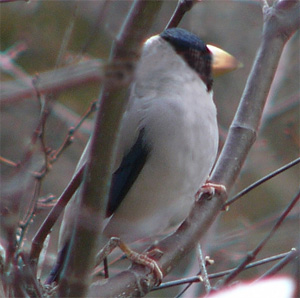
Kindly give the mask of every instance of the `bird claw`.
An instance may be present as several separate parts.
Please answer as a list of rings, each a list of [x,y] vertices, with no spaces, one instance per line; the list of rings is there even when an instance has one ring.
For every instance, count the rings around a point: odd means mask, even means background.
[[[159,257],[164,253],[157,248],[155,248],[144,254],[142,253],[138,253],[130,249],[126,244],[116,237],[112,237],[106,245],[100,252],[96,258],[96,262],[98,266],[101,261],[111,253],[114,248],[119,247],[127,257],[130,260],[134,263],[148,267],[155,277],[156,281],[155,285],[158,286],[161,282],[163,278],[163,274],[161,269],[156,261],[151,258],[154,257]]]
[[[155,248],[155,251],[152,251],[149,252],[145,254],[140,254],[133,251],[132,252],[130,256],[127,256],[131,261],[137,264],[145,266],[151,270],[151,271],[154,275],[156,280],[155,285],[155,286],[159,286],[161,283],[163,278],[163,274],[161,269],[156,261],[149,257],[149,255],[153,256],[153,252],[156,256],[158,252],[161,256],[162,252],[161,251],[157,252]]]
[[[221,184],[212,183],[210,182],[206,182],[198,191],[195,196],[196,200],[198,201],[203,194],[207,194],[210,198],[216,194],[217,193],[221,195],[222,196],[227,197],[227,191],[225,186]]]

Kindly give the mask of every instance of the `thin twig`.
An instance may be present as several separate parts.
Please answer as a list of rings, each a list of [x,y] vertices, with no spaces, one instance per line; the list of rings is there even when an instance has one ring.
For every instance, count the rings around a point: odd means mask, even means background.
[[[48,101],[47,98],[43,99],[39,91],[36,88],[36,95],[40,103],[41,111],[39,120],[37,126],[34,131],[31,138],[31,143],[26,153],[25,151],[25,156],[30,156],[34,155],[35,151],[35,145],[39,141],[44,158],[44,163],[40,171],[35,173],[34,177],[35,179],[35,187],[33,196],[31,199],[23,219],[21,220],[19,224],[21,231],[19,239],[17,243],[17,247],[21,247],[24,238],[27,230],[35,214],[37,201],[40,194],[43,179],[48,171],[49,169],[49,164],[48,151],[46,147],[44,135],[46,123],[51,109],[52,101],[53,100],[49,97]],[[35,89],[38,80],[34,79],[32,84]]]
[[[269,108],[265,116],[265,121],[269,121],[274,120],[274,119],[283,115],[292,110],[294,110],[298,107],[299,107],[300,100],[300,96],[298,92],[297,92],[286,98],[281,102],[277,103],[273,106]]]
[[[19,225],[19,220],[20,208],[21,204],[24,194],[28,193],[30,185],[31,177],[28,173],[28,169],[30,166],[31,157],[29,154],[28,159],[24,159],[20,166],[15,169],[15,172],[10,179],[2,179],[1,184],[1,197],[0,204],[1,224],[1,228],[3,232],[4,230],[3,236],[6,243],[5,250],[6,248],[6,255],[4,267],[4,271],[9,272],[10,266],[15,258],[15,254],[17,250],[17,240]]]
[[[280,261],[271,268],[266,272],[258,279],[254,282],[256,282],[265,278],[273,276],[277,273],[284,267],[297,257],[299,257],[299,251],[298,251],[295,249],[293,249]]]
[[[51,161],[53,163],[66,147],[69,145],[71,138],[70,134],[61,148],[56,152],[55,159],[51,159],[49,150],[47,148],[45,138],[45,129],[47,120],[51,112],[54,103],[56,99],[52,92],[52,91],[43,98],[41,93],[38,87],[40,81],[39,78],[33,80],[33,86],[36,92],[36,95],[40,103],[41,109],[40,120],[34,134],[32,138],[32,148],[38,138],[41,145],[41,150],[44,154],[44,164],[40,172],[36,176],[36,185],[34,195],[28,208],[26,216],[20,224],[21,229],[21,233],[19,242],[19,246],[21,246],[22,241],[24,238],[26,231],[34,216],[37,208],[38,196],[39,198],[42,185],[43,179],[50,169],[51,167]],[[55,71],[63,63],[63,59],[65,55],[74,27],[79,5],[77,1],[73,8],[73,13],[65,32],[57,59],[56,58]],[[57,74],[52,73],[53,77]]]
[[[176,8],[169,22],[166,27],[166,29],[170,28],[177,27],[180,22],[185,14],[192,9],[192,8],[196,1],[194,0],[178,0],[178,3]]]
[[[207,266],[211,265],[215,262],[212,260],[207,256],[203,261],[203,264],[195,277],[195,281],[189,283],[173,298],[179,298],[192,286],[194,282],[206,282],[205,279],[207,280],[209,285],[207,288],[209,288],[209,293],[211,290],[211,289],[209,281],[209,276],[207,273]],[[205,265],[205,271],[202,270],[202,269]],[[158,288],[160,288],[159,286]]]
[[[87,111],[86,111],[78,122],[75,126],[70,128],[67,135],[62,143],[60,147],[51,154],[50,163],[53,164],[68,146],[72,143],[73,139],[73,137],[76,132],[81,126],[86,119],[94,112],[96,111],[97,103],[97,102],[95,99],[90,105],[90,106]]]
[[[19,248],[21,247],[27,231],[30,224],[31,223],[36,211],[36,208],[38,199],[41,189],[41,182],[38,178],[35,182],[34,193],[27,208],[26,213],[23,218],[19,223],[20,231],[21,229],[19,238],[17,242],[17,247]]]
[[[40,210],[44,210],[44,209],[48,210],[50,206],[51,208],[57,203],[56,196],[52,194],[47,195],[49,196],[44,197],[40,197],[38,200],[37,205],[37,209]]]
[[[202,249],[200,243],[198,243],[197,251],[199,256],[199,261],[201,270],[201,274],[203,278],[204,287],[205,287],[206,294],[210,293],[211,289],[211,285],[209,279],[206,267],[206,263],[204,258]]]
[[[300,198],[300,189],[297,194],[295,196],[291,201],[287,207],[283,212],[276,222],[273,227],[263,240],[257,245],[255,249],[248,253],[246,257],[235,270],[228,275],[222,282],[222,286],[227,284],[235,278],[238,274],[242,272],[246,265],[250,263],[253,259],[255,259],[257,255],[262,249],[277,230],[281,225],[283,221],[287,216],[288,214],[293,208]]]
[[[71,18],[70,19],[68,25],[65,30],[61,45],[59,51],[56,61],[55,69],[56,69],[62,65],[66,54],[69,43],[70,42],[73,31],[75,24],[76,18],[78,14],[79,8],[79,1],[75,1],[75,3],[73,7],[71,8],[73,9]]]
[[[300,157],[280,168],[260,179],[255,182],[249,186],[244,189],[229,200],[223,205],[223,206],[224,211],[227,207],[240,198],[255,188],[267,181],[281,173],[296,165],[300,162]]]
[[[173,298],[178,298],[182,297],[183,294],[195,283],[202,283],[203,281],[203,279],[201,275],[197,275],[193,277],[192,277],[190,282],[186,282],[189,283]],[[162,288],[167,288],[175,286],[176,281],[175,280],[174,285],[169,284],[171,285],[164,287]],[[181,285],[185,284],[187,283],[183,281],[183,279],[182,279],[180,280],[179,281]],[[155,288],[151,290],[156,290]],[[171,281],[170,283],[172,283]],[[167,282],[166,284],[168,284]]]
[[[40,285],[39,285],[37,280],[30,267],[29,264],[27,256],[26,257],[24,253],[21,253],[17,256],[20,257],[22,264],[22,266],[20,266],[20,269],[22,273],[22,278],[24,278],[26,282],[26,291],[29,295],[30,293],[30,297],[35,297],[42,298],[43,294],[42,296]]]
[[[93,24],[93,27],[88,34],[87,40],[86,41],[83,46],[80,54],[81,56],[85,54],[86,53],[93,42],[94,40],[95,42],[95,37],[99,31],[99,27],[100,29],[102,24],[103,28],[104,26],[103,25],[105,21],[105,16],[106,18],[108,8],[110,3],[112,2],[108,0],[104,0],[106,1],[102,2],[101,8],[97,17],[97,20],[95,24]]]
[[[195,276],[181,279],[163,283],[159,286],[152,289],[152,291],[154,291],[181,285],[185,284],[189,284],[197,282],[202,282],[202,280],[199,275]],[[296,249],[292,249],[291,251],[273,256],[265,258],[255,262],[253,262],[249,264],[244,268],[246,269],[244,270],[249,269],[266,264],[267,264],[274,261],[283,259],[287,256],[293,251]],[[227,270],[215,273],[209,274],[208,273],[208,278],[210,279],[214,279],[222,277],[231,273],[236,268],[232,268]]]
[[[21,53],[27,49],[27,45],[23,42],[18,42],[12,46],[8,49],[2,52],[0,52],[0,65],[1,71],[2,71],[15,78],[21,83],[27,85],[31,86],[32,81],[28,79],[28,74],[24,71],[22,67],[16,63],[15,62],[15,61]]]
[[[4,157],[0,156],[0,163],[2,163],[9,166],[14,167],[18,167],[19,164]]]
[[[39,256],[42,248],[43,248],[43,243],[48,235],[57,219],[64,209],[66,205],[78,188],[82,180],[84,168],[83,167],[77,171],[77,172],[72,178],[68,185],[63,192],[57,202],[48,215],[33,238],[31,248],[30,255],[29,259],[31,264],[35,267],[38,261]]]

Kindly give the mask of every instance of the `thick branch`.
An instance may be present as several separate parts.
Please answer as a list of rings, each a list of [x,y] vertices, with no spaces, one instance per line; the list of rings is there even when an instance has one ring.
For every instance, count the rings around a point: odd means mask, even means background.
[[[104,75],[103,65],[98,59],[86,61],[78,64],[41,73],[34,77],[27,77],[26,82],[20,81],[10,81],[1,83],[0,94],[1,105],[10,104],[12,100],[19,100],[25,98],[36,96],[37,91],[41,94],[50,92],[52,94],[66,89],[85,84],[88,82],[101,82]],[[38,80],[36,89],[32,83],[37,78]]]
[[[75,230],[73,234],[73,244],[71,247],[72,262],[68,261],[67,265],[60,289],[60,296],[85,296],[86,291],[90,281],[89,273],[92,268],[95,258],[96,241],[101,230],[101,220],[103,216],[104,207],[107,200],[112,170],[115,158],[115,150],[118,138],[118,133],[121,119],[125,109],[127,101],[126,99],[129,86],[132,80],[134,72],[135,64],[140,54],[140,48],[153,21],[162,4],[162,1],[135,1],[114,46],[111,57],[111,65],[114,67],[106,72],[105,83],[101,94],[100,103],[100,107],[96,119],[95,127],[91,142],[91,146],[84,178],[84,183],[82,187],[80,209],[75,226]],[[85,255],[84,262],[81,257]]]
[[[300,22],[299,11],[299,3],[296,1],[281,1],[274,7],[268,8],[264,10],[264,19],[263,38],[252,69],[247,81],[237,112],[233,121],[223,150],[211,178],[214,182],[226,185],[228,190],[231,188],[238,175],[246,157],[255,139],[260,123],[264,106],[275,74],[283,48],[286,42],[299,27]],[[288,8],[279,9],[284,6],[284,2],[289,2]],[[290,2],[294,4],[291,7]]]

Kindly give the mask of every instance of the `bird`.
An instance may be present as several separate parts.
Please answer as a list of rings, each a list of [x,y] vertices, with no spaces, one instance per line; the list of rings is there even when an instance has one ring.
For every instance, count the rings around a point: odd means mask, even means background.
[[[208,46],[195,34],[181,28],[170,28],[146,40],[142,48],[141,56],[136,68],[134,80],[130,87],[128,104],[122,119],[114,169],[111,179],[111,183],[102,234],[108,238],[117,237],[127,244],[142,239],[163,235],[175,229],[188,215],[195,201],[195,194],[206,183],[217,156],[219,139],[216,107],[213,100],[213,73],[221,69],[221,72],[233,70],[238,67],[235,58],[216,47]],[[71,220],[77,207],[73,197],[66,208],[60,232],[60,248],[65,248],[71,237]],[[86,163],[90,145],[89,141],[77,166],[77,171]],[[214,60],[218,64],[214,70]]]

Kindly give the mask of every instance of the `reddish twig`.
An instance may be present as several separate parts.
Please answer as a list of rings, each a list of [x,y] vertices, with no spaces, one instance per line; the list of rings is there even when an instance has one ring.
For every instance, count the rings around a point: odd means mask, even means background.
[[[67,135],[64,140],[60,147],[52,153],[50,158],[50,162],[52,165],[63,152],[72,142],[73,141],[73,137],[76,131],[80,128],[83,123],[92,113],[96,111],[97,102],[95,99],[90,105],[90,106],[87,111],[86,111],[78,122],[75,126],[70,128]]]
[[[40,227],[33,239],[32,242],[30,254],[30,263],[35,267],[38,261],[39,256],[41,251],[43,247],[43,243],[45,239],[51,230],[54,224],[57,220],[59,216],[63,211],[66,205],[69,201],[78,188],[82,180],[84,168],[83,166],[73,177],[64,191],[61,195],[56,204],[50,212]]]

